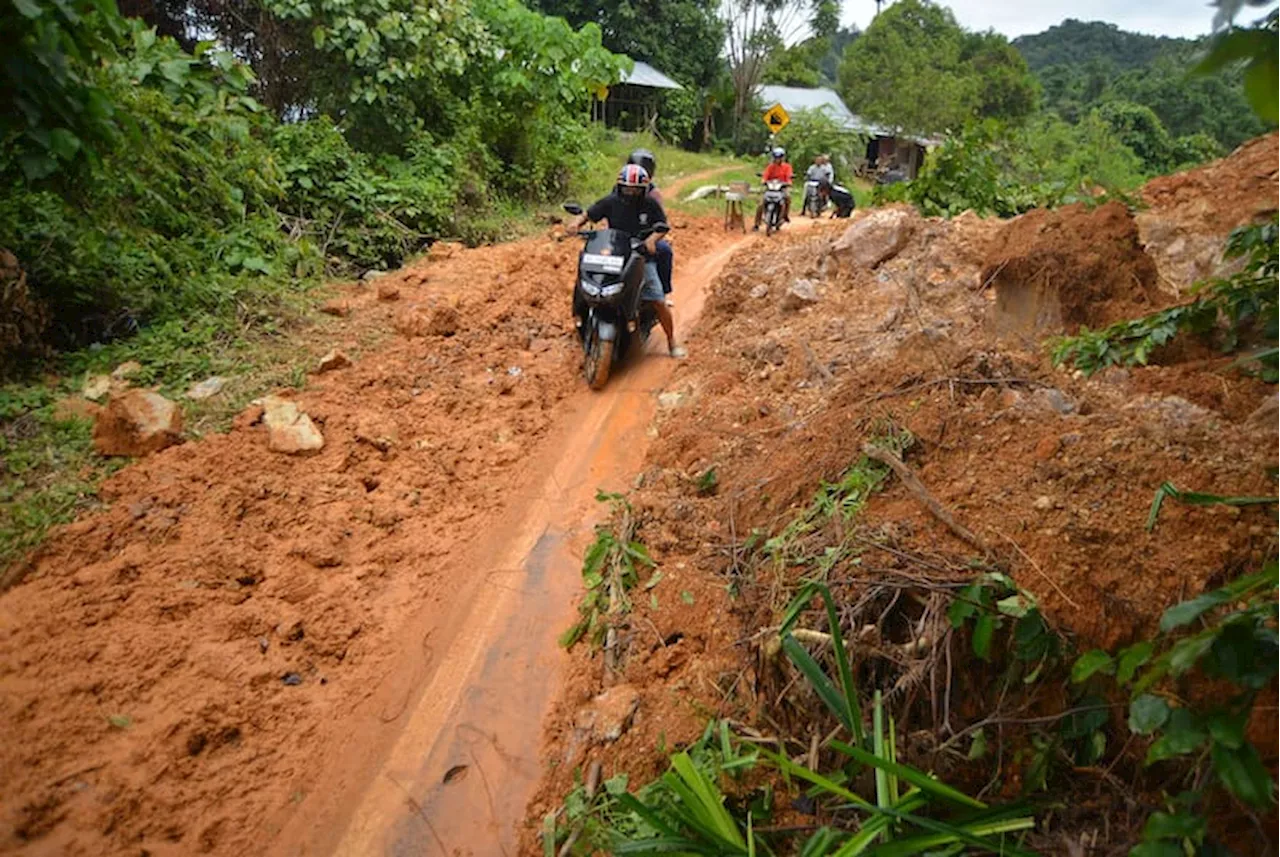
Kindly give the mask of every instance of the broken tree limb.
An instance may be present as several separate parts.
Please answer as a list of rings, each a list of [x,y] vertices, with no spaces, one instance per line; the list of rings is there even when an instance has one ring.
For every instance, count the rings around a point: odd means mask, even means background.
[[[887,465],[899,478],[907,488],[925,508],[959,538],[985,553],[990,553],[989,548],[981,539],[958,522],[951,513],[934,498],[905,463],[893,451],[870,444],[864,444],[863,451],[869,458]]]

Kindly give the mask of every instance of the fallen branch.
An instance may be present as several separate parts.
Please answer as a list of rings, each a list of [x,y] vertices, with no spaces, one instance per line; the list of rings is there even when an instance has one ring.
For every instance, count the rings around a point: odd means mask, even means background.
[[[990,553],[989,549],[982,540],[955,520],[954,516],[933,497],[915,475],[896,454],[885,448],[866,443],[862,450],[869,458],[889,466],[907,488],[930,513],[961,539],[985,553]]]
[[[585,785],[585,792],[586,802],[589,807],[595,795],[601,774],[601,761],[595,760],[589,769]],[[579,821],[563,843],[558,853],[558,857],[568,857],[581,834],[584,828],[585,819]]]

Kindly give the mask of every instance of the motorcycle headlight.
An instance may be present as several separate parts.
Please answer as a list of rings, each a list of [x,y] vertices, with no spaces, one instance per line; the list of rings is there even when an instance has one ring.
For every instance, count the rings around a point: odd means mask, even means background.
[[[589,296],[595,297],[600,295],[600,287],[593,283],[585,279],[581,280],[581,286],[585,294]]]
[[[624,287],[623,283],[620,282],[604,286],[600,289],[601,296],[610,297],[620,294]]]

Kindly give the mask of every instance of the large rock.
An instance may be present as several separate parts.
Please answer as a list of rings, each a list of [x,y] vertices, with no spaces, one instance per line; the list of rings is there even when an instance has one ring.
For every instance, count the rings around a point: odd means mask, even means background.
[[[395,329],[402,335],[410,337],[419,337],[434,336],[447,337],[455,335],[461,327],[461,316],[457,309],[448,305],[439,305],[428,308],[412,307],[398,314],[394,322]]]
[[[901,208],[875,209],[848,227],[832,247],[832,253],[856,266],[873,268],[896,255],[906,246],[915,229],[915,217],[912,212]]]
[[[788,289],[782,300],[782,308],[787,311],[795,311],[819,301],[819,297],[817,290],[817,284],[811,279],[796,279]]]
[[[177,405],[157,393],[143,390],[129,390],[118,396],[113,396],[96,419],[93,432],[93,444],[100,454],[111,456],[142,456],[182,442],[182,414]]]
[[[305,454],[319,451],[324,445],[324,438],[309,416],[300,409],[294,402],[275,396],[267,396],[261,402],[263,409],[262,420],[268,431],[268,449],[285,454]]]

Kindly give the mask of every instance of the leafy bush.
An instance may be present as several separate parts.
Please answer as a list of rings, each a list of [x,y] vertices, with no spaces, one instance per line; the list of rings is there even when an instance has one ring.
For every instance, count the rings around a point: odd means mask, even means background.
[[[1045,116],[1021,126],[1010,126],[990,121],[970,124],[963,133],[929,153],[920,175],[914,181],[876,188],[875,201],[908,201],[928,216],[952,216],[971,209],[979,213],[1010,217],[1036,207],[1060,205],[1077,201],[1095,201],[1098,187],[1109,193],[1122,193],[1140,184],[1142,175],[1139,161],[1100,120],[1091,117],[1073,126],[1055,117]]]
[[[229,56],[202,46],[194,56],[132,21],[128,38],[111,60],[85,72],[111,103],[122,131],[113,141],[101,143],[95,162],[79,162],[35,184],[26,179],[22,165],[27,153],[18,145],[0,151],[0,245],[12,250],[26,269],[33,292],[52,309],[56,341],[72,343],[127,334],[150,321],[209,313],[235,312],[242,296],[250,299],[264,291],[259,280],[272,274],[287,279],[310,270],[316,254],[305,242],[290,242],[280,230],[272,206],[281,195],[280,175],[271,151],[255,131],[265,122],[256,102],[246,94],[253,76]]]

